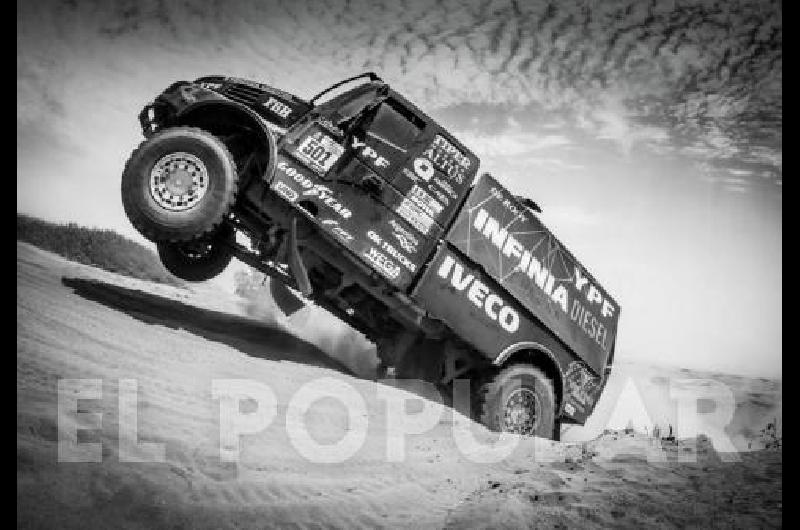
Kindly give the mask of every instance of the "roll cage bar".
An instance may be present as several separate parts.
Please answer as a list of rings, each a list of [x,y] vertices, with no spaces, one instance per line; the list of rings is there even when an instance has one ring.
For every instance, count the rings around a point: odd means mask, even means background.
[[[371,82],[379,81],[383,81],[378,75],[373,72],[367,72],[346,79],[339,82],[327,88],[310,99],[308,103],[314,104],[315,101],[325,94],[345,84],[361,78],[368,77]]]

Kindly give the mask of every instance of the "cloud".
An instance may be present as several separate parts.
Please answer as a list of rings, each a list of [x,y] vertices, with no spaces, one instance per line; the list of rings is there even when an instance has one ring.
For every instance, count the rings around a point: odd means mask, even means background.
[[[590,227],[608,223],[608,219],[599,216],[583,208],[567,206],[560,206],[558,207],[548,207],[545,213],[548,225],[565,229],[572,225],[577,225],[580,229],[584,230]]]
[[[727,186],[724,188],[728,191],[736,193],[746,193],[751,189],[747,186]]]
[[[87,76],[111,75],[126,71],[137,78],[123,89],[137,91],[155,77],[164,80],[216,72],[255,77],[304,96],[347,75],[373,68],[426,109],[440,109],[467,104],[494,105],[507,110],[499,132],[516,122],[529,132],[535,128],[513,116],[513,109],[537,107],[540,115],[558,115],[565,126],[555,136],[574,128],[591,138],[609,141],[625,154],[644,147],[660,153],[669,151],[701,161],[739,159],[771,165],[777,178],[782,173],[782,8],[777,0],[753,0],[673,2],[626,0],[598,2],[563,0],[558,2],[506,0],[460,2],[451,0],[304,1],[300,0],[241,0],[223,5],[211,0],[177,4],[153,0],[106,2],[87,0],[64,2],[42,0],[20,5],[18,17],[18,117],[69,112],[66,93],[87,88]],[[510,147],[486,144],[488,150],[523,150],[524,139],[509,137]]]
[[[586,169],[586,165],[569,162],[559,158],[548,158],[537,156],[531,156],[521,159],[520,163],[526,166],[531,167],[531,166],[554,171],[577,171]]]
[[[571,145],[573,143],[567,136],[552,134],[541,134],[525,132],[514,132],[489,135],[469,131],[458,133],[459,139],[474,150],[480,158],[523,156],[543,150]]]
[[[635,147],[644,145],[658,151],[659,146],[664,146],[670,141],[670,135],[664,127],[638,125],[625,115],[624,111],[620,108],[604,108],[592,113],[593,126],[585,127],[599,139],[610,140],[616,144],[624,154],[629,155]]]

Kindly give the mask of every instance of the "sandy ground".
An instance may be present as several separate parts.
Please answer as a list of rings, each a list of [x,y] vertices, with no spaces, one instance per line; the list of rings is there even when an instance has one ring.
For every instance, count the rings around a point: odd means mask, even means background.
[[[719,410],[700,410],[703,427],[717,427],[725,439],[714,445],[716,449],[722,451],[743,451],[764,449],[766,439],[760,432],[770,423],[776,424],[777,435],[782,435],[782,380],[750,377],[721,373],[699,371],[672,367],[624,362],[617,362],[595,410],[584,426],[565,426],[562,432],[562,441],[583,441],[593,439],[608,429],[624,429],[631,422],[638,432],[652,432],[655,425],[665,434],[671,424],[676,435],[692,435],[692,432],[681,433],[686,422],[681,419],[678,403],[682,400],[682,391],[692,389],[691,394],[702,400],[702,396],[721,404]],[[710,418],[701,415],[710,412]]]
[[[369,363],[318,348],[325,342],[308,332],[297,338],[291,322],[252,318],[244,301],[205,284],[186,290],[133,280],[70,262],[24,244],[17,244],[17,515],[20,528],[117,528],[414,527],[418,528],[623,527],[780,527],[782,519],[782,451],[763,450],[740,453],[733,463],[702,438],[696,443],[662,444],[642,434],[602,431],[617,414],[610,405],[584,428],[565,430],[566,443],[524,438],[510,455],[496,463],[479,463],[490,453],[477,449],[460,449],[453,432],[468,421],[446,409],[434,427],[419,435],[406,435],[402,461],[387,461],[387,447],[398,440],[389,425],[385,402],[377,398],[382,386],[364,377]],[[340,463],[311,462],[291,441],[287,424],[291,400],[302,384],[313,381],[334,391],[342,382],[364,398],[365,410],[350,419],[342,403],[330,397],[317,400],[303,418],[311,437],[320,444],[331,444],[350,433],[351,423],[366,422],[366,437],[352,457]],[[220,402],[211,394],[214,379],[245,379],[270,387],[276,398],[275,419],[262,431],[242,436],[238,463],[220,458]],[[65,378],[100,379],[102,398],[77,402],[79,413],[102,413],[100,429],[79,431],[78,443],[102,443],[102,462],[58,462],[58,380]],[[744,445],[771,413],[779,414],[780,387],[774,382],[733,378],[734,393],[748,402],[737,409],[733,428]],[[119,407],[120,383],[130,378],[138,382],[138,440],[163,445],[163,462],[121,462]],[[626,373],[639,373],[645,402],[650,388],[660,388],[670,376],[646,366]],[[469,426],[477,443],[488,443],[497,437],[474,423]],[[651,420],[670,422],[669,411],[659,410]],[[423,409],[428,403],[415,396],[407,407]],[[619,375],[611,393],[619,394],[627,379]],[[245,401],[238,406],[242,414],[253,413],[254,405]],[[75,425],[75,415],[62,415],[63,425]],[[414,397],[402,390],[387,390],[393,396]]]

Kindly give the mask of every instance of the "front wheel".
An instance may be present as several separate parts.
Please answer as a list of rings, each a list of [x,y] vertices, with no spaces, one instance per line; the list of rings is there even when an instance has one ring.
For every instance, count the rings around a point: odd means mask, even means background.
[[[502,369],[487,380],[479,389],[480,402],[479,417],[480,421],[491,430],[526,435],[533,435],[549,439],[553,437],[555,426],[555,411],[556,405],[552,382],[542,371],[533,366],[525,364],[515,364]]]
[[[238,173],[233,157],[223,142],[207,131],[191,127],[175,127],[160,131],[143,142],[130,156],[122,176],[122,201],[127,216],[136,229],[151,241],[188,241],[208,235],[219,227],[234,204],[238,183]]]
[[[231,263],[232,255],[228,246],[233,237],[233,231],[226,227],[213,237],[202,238],[194,241],[177,243],[167,242],[157,243],[157,247],[159,258],[166,269],[175,276],[188,281],[197,282],[209,280],[220,274]]]

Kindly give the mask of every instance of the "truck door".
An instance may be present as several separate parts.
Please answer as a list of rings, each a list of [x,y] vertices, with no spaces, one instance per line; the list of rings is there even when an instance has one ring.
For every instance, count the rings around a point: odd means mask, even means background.
[[[370,109],[349,132],[347,143],[352,154],[335,176],[337,186],[346,194],[345,187],[357,191],[350,199],[361,205],[354,209],[353,240],[350,246],[368,264],[380,272],[394,285],[404,290],[411,285],[422,265],[432,252],[436,242],[443,232],[440,226],[435,223],[432,213],[409,199],[406,194],[394,187],[393,181],[406,163],[418,150],[428,129],[428,124],[424,118],[406,107],[390,93]]]
[[[282,197],[297,204],[325,230],[366,264],[386,278],[389,283],[404,291],[410,287],[433,250],[456,206],[459,192],[452,190],[457,199],[445,204],[432,196],[431,189],[439,189],[437,181],[441,180],[433,161],[418,161],[432,144],[441,145],[446,133],[426,116],[392,91],[373,93],[368,103],[358,103],[366,109],[350,119],[342,119],[342,109],[346,104],[322,109],[303,129],[287,135],[287,139],[280,145],[275,176],[270,185]],[[439,163],[446,163],[445,157],[439,156]],[[471,174],[478,164],[475,158]],[[465,182],[473,177],[464,176]],[[432,150],[428,155],[437,156]]]
[[[439,125],[396,92],[391,91],[365,124],[362,140],[356,142],[360,160],[366,164],[392,188],[382,198],[386,206],[399,214],[424,236],[437,236],[448,226],[474,178],[480,161]]]

